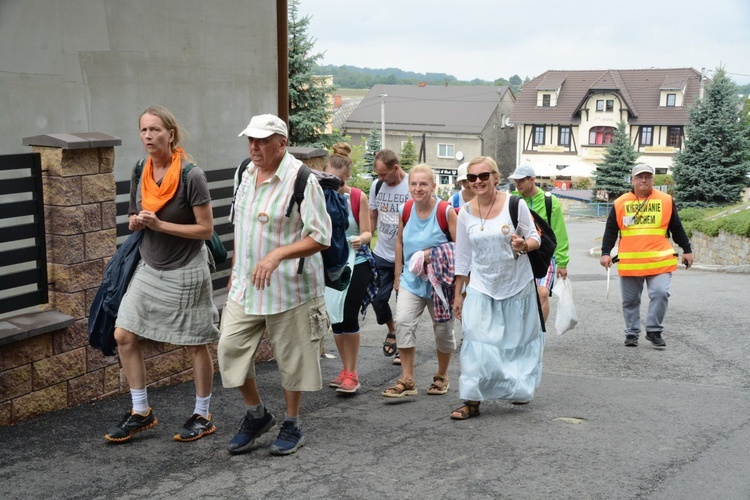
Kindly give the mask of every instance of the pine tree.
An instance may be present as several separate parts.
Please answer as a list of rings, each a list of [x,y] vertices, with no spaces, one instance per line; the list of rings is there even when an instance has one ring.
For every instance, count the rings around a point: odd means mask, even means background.
[[[365,172],[372,173],[374,170],[374,156],[381,148],[381,141],[380,143],[381,132],[374,123],[368,137],[366,145],[366,152],[364,158],[364,168]]]
[[[747,184],[747,174],[750,169],[750,144],[741,120],[741,108],[735,85],[728,77],[723,68],[717,68],[712,82],[707,86],[705,98],[700,100],[690,111],[690,121],[686,127],[685,149],[675,157],[673,169],[675,184],[675,199],[681,208],[720,206],[734,203],[740,201],[742,190]]]
[[[602,163],[597,164],[595,186],[596,191],[605,191],[608,196],[608,200],[612,201],[621,195],[631,190],[632,185],[630,181],[632,168],[635,164],[639,155],[631,145],[625,122],[620,120],[617,129],[613,135],[612,142],[606,149]]]
[[[405,143],[402,148],[400,156],[400,165],[403,170],[408,173],[411,167],[417,163],[418,157],[414,143],[411,135],[409,134]]]
[[[292,0],[290,7],[288,44],[289,70],[289,145],[327,147],[343,139],[338,133],[326,134],[324,132],[332,111],[327,97],[333,93],[334,87],[325,83],[321,78],[314,75],[315,64],[323,57],[322,53],[313,54],[315,40],[311,39],[307,32],[310,20],[309,16],[299,18],[298,9],[298,0]]]

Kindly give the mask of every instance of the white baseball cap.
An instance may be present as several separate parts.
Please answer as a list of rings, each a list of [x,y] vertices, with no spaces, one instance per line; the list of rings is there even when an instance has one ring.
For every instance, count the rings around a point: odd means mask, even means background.
[[[515,171],[509,176],[509,179],[515,179],[513,180],[523,179],[529,177],[536,177],[534,169],[529,165],[522,165],[517,167]]]
[[[467,180],[468,166],[468,162],[466,162],[459,165],[457,173],[457,182],[460,182],[464,180]]]
[[[636,164],[632,169],[632,171],[631,176],[634,177],[641,173],[645,172],[654,175],[656,170],[652,167],[648,165],[644,164]]]
[[[274,134],[279,134],[285,137],[288,137],[287,127],[284,121],[272,114],[263,114],[259,115],[253,116],[247,127],[237,136],[240,137],[245,136],[258,139],[266,138]]]

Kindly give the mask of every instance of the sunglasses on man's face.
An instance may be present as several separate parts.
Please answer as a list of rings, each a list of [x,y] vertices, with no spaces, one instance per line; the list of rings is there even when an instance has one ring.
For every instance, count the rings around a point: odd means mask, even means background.
[[[478,179],[482,181],[487,181],[490,177],[492,173],[493,172],[482,172],[484,173],[476,174],[467,174],[467,180],[472,183],[476,182],[477,180]]]

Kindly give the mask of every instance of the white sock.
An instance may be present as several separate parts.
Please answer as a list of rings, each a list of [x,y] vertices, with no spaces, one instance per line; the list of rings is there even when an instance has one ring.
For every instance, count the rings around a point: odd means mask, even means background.
[[[196,399],[194,411],[193,413],[201,415],[206,418],[209,418],[209,407],[212,394],[207,395],[209,396],[204,397],[200,397],[196,395]]]
[[[130,388],[133,410],[134,413],[138,413],[144,415],[148,413],[149,406],[148,403],[147,390],[146,388],[140,389],[134,389]]]

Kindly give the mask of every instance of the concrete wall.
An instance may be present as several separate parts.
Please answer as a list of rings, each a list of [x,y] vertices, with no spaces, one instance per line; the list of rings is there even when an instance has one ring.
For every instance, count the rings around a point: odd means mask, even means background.
[[[207,1],[197,0],[1,0],[0,10],[0,154],[23,153],[31,151],[21,143],[23,137],[54,133],[99,131],[121,138],[115,168],[116,180],[125,179],[135,161],[144,155],[138,135],[138,118],[143,109],[153,104],[163,104],[172,110],[188,132],[185,148],[204,169],[233,167],[247,155],[246,141],[236,138],[252,114],[278,111],[276,5],[275,1],[231,0]]]

